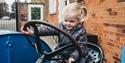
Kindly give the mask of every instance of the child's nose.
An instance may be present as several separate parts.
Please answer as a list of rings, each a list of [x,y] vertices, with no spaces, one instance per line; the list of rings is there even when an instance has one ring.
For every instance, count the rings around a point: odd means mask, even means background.
[[[70,25],[72,23],[68,22],[67,21],[67,25]]]

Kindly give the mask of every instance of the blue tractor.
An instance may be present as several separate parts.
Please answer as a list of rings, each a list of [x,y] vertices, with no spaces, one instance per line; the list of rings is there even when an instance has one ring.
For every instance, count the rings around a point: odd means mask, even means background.
[[[29,22],[25,23],[24,28],[25,30],[28,27],[32,27],[34,31],[34,35],[26,35],[20,32],[11,31],[7,30],[0,30],[0,63],[50,63],[50,61],[54,60],[59,61],[62,59],[60,58],[55,58],[56,55],[68,48],[74,46],[72,47],[76,47],[80,55],[79,54],[79,59],[81,54],[82,54],[81,51],[80,47],[76,41],[77,40],[74,40],[71,36],[54,26],[45,22],[33,21],[27,21]],[[52,51],[51,49],[46,42],[41,39],[40,38],[39,34],[38,33],[38,27],[36,27],[40,24],[51,27],[54,29],[55,29],[65,35],[71,40],[72,40],[72,43],[66,45],[56,50]],[[99,45],[98,44],[94,44],[90,42],[87,43],[88,49],[88,55],[86,57],[86,63],[102,63],[103,57],[103,52]]]

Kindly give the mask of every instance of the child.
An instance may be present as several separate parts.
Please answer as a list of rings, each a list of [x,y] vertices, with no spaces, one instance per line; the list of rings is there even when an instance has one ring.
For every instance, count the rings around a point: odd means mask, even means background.
[[[87,39],[87,35],[81,21],[84,16],[86,11],[83,11],[81,8],[80,4],[76,2],[74,2],[69,4],[63,9],[63,13],[62,11],[64,17],[64,21],[63,22],[59,24],[59,28],[70,34],[74,39],[78,41],[82,50],[82,54],[83,53],[81,60],[80,58],[80,61],[77,61],[79,56],[78,52],[75,50],[70,50],[72,49],[66,50],[67,54],[64,53],[63,57],[64,55],[64,57],[68,62],[69,63],[75,62],[78,63],[85,63],[85,56],[87,52],[87,45],[86,47]],[[44,35],[58,35],[59,37],[59,43],[58,43],[56,48],[58,48],[67,44],[71,42],[69,39],[68,41],[66,37],[55,30],[51,28],[47,27],[41,27],[39,30],[39,34]],[[21,30],[22,32],[26,34],[33,34],[33,32],[31,30],[25,31],[22,29]]]

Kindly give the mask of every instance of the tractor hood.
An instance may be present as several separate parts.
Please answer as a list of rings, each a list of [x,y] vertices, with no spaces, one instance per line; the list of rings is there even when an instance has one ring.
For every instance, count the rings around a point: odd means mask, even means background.
[[[0,30],[0,35],[12,34],[21,34],[23,33],[15,31],[9,30]]]

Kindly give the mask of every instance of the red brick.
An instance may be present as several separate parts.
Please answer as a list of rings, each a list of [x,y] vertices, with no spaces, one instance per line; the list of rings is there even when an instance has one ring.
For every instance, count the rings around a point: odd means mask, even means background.
[[[118,60],[116,61],[121,62],[120,58],[116,58],[118,57],[113,56],[113,59]]]
[[[86,21],[87,26],[86,27],[88,28],[86,28],[89,33],[95,34],[99,36],[99,43],[102,48],[104,52],[104,63],[120,63],[121,49],[123,42],[125,42],[125,18],[124,20],[125,16],[125,3],[123,2],[118,3],[117,0],[101,0],[96,2],[88,0],[85,1],[89,1],[87,4],[89,12],[90,18],[89,17],[89,22]],[[111,11],[110,12],[106,10],[110,8],[111,8]],[[92,3],[89,4],[89,2],[90,2]],[[110,14],[111,13],[113,14]]]

